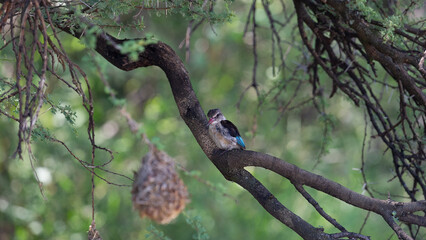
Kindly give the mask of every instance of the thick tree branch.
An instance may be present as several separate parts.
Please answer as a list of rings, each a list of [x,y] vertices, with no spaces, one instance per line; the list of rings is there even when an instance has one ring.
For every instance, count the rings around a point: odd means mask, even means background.
[[[364,101],[372,123],[378,134],[392,151],[397,177],[414,202],[417,185],[425,192],[424,178],[419,177],[419,172],[423,171],[414,161],[424,155],[423,145],[407,115],[405,108],[410,106],[416,119],[416,111],[421,111],[426,105],[426,95],[422,92],[425,83],[413,76],[425,76],[424,61],[426,52],[422,54],[418,49],[406,51],[385,42],[372,25],[384,28],[379,24],[367,21],[357,10],[351,9],[345,1],[335,0],[294,1],[297,17],[297,22],[303,43],[314,57],[314,90],[319,83],[317,70],[318,66],[322,67],[333,81],[332,97],[338,87],[355,102]],[[127,55],[121,53],[122,46],[127,40],[117,39],[101,31],[96,37],[96,51],[115,66],[125,71],[129,71],[141,67],[156,66],[161,68],[165,73],[181,116],[204,152],[225,178],[238,184],[248,191],[269,213],[305,239],[370,239],[366,236],[349,232],[334,219],[329,216],[305,190],[303,186],[308,186],[354,206],[380,215],[401,239],[412,239],[400,226],[398,221],[419,226],[426,226],[426,217],[414,214],[418,212],[426,212],[426,201],[405,203],[371,198],[353,191],[331,180],[304,170],[275,157],[258,152],[237,150],[225,151],[217,149],[207,133],[207,119],[192,87],[188,73],[182,61],[168,45],[161,42],[147,45],[136,61],[132,61]],[[77,38],[83,37],[86,31],[73,29],[52,20],[45,2],[31,1],[24,2],[4,1],[0,11],[8,15],[12,8],[9,4],[18,4],[13,8],[15,13],[0,20],[2,30],[9,18],[11,27],[10,34],[14,50],[17,54],[16,78],[18,79],[17,90],[12,94],[12,88],[2,96],[9,94],[6,98],[18,94],[20,98],[20,120],[6,114],[21,123],[25,139],[30,139],[25,130],[26,119],[30,116],[31,124],[28,132],[31,132],[44,98],[42,91],[45,72],[55,65],[53,60],[55,53],[63,68],[67,63],[74,81],[76,77],[74,66],[84,78],[84,73],[68,59],[62,46],[58,49],[46,33],[46,25],[43,19]],[[288,179],[322,216],[342,232],[331,234],[324,233],[322,229],[316,228],[286,208],[268,189],[244,168],[249,166],[261,167],[274,172]],[[363,72],[368,72],[355,59],[353,49],[368,61],[375,75],[373,60],[379,62],[397,83],[400,95],[401,116],[396,124],[392,124],[367,82],[371,77],[364,78]],[[111,152],[96,145],[94,139],[93,107],[90,87],[87,83],[89,95],[88,99],[78,82],[75,87],[68,85],[83,96],[83,104],[91,116],[88,131],[92,146],[92,166],[95,155],[95,149],[102,149]],[[43,60],[43,69],[38,75],[43,79],[36,94],[31,100],[31,86],[33,71],[38,72],[31,66],[37,49]],[[283,61],[280,33],[274,24],[280,24],[274,17],[267,1],[262,1],[273,34],[272,44],[277,46]],[[26,25],[37,39],[37,26],[41,31],[44,39],[43,43],[38,41],[30,48],[25,47]],[[401,125],[404,139],[409,139],[418,142],[418,154],[410,148],[408,152],[394,130]],[[411,33],[421,35],[420,30],[408,27],[404,31],[394,30],[400,35],[420,46],[424,46],[420,38],[412,37]],[[409,172],[415,181],[412,189],[408,188],[402,178],[404,172]],[[250,14],[255,32],[257,24],[255,14],[256,0],[254,0]],[[19,15],[21,24],[18,32],[19,42],[15,36],[13,18],[18,19]],[[18,80],[23,76],[27,76],[27,87],[21,87]],[[90,28],[95,27],[81,15],[78,19]],[[407,136],[405,125],[410,127],[413,136]],[[352,82],[342,81],[342,75],[349,76]],[[335,45],[341,51],[340,56],[336,55]],[[52,57],[51,67],[47,61],[48,55]],[[412,106],[411,96],[417,104],[416,108]],[[52,28],[53,34],[57,40],[56,28]],[[35,15],[28,13],[35,6]],[[256,33],[253,40],[256,54]],[[22,141],[21,131],[19,132],[19,145]],[[313,34],[305,31],[306,24]],[[252,86],[256,87],[255,74]],[[92,183],[92,207],[94,202]],[[28,74],[21,69],[28,68]],[[26,102],[25,111],[21,108]],[[92,180],[96,173],[92,171]],[[23,62],[21,53],[25,54]],[[406,92],[409,98],[405,101]],[[324,5],[329,5],[325,11]]]
[[[170,84],[173,95],[181,116],[193,134],[201,148],[227,180],[236,182],[252,194],[255,198],[269,213],[289,227],[305,239],[334,239],[338,237],[323,232],[308,223],[290,211],[275,198],[260,182],[244,169],[244,167],[251,166],[261,167],[272,171],[288,179],[294,184],[301,186],[305,185],[323,192],[352,205],[381,215],[402,239],[412,239],[396,227],[392,217],[408,222],[425,226],[425,218],[412,214],[413,212],[426,210],[426,201],[407,203],[396,202],[371,198],[352,191],[337,183],[323,177],[301,169],[280,159],[259,152],[235,150],[225,152],[216,148],[208,134],[206,116],[192,88],[188,73],[179,57],[175,53],[167,44],[160,42],[146,46],[144,52],[140,53],[139,60],[131,62],[128,56],[120,53],[119,47],[125,40],[119,40],[105,33],[97,35],[96,50],[107,60],[120,69],[128,71],[141,67],[158,66],[164,71]],[[80,37],[82,33],[61,28],[76,37]],[[359,235],[357,239],[368,239],[364,236]]]
[[[229,159],[225,160],[231,164],[230,169],[238,169],[251,166],[261,167],[272,171],[290,180],[292,183],[304,185],[308,186],[323,192],[354,206],[374,212],[380,215],[392,215],[392,212],[395,211],[394,217],[399,217],[405,215],[404,213],[409,213],[426,210],[426,201],[410,202],[406,203],[396,202],[389,200],[381,200],[363,195],[355,192],[337,183],[323,177],[299,168],[294,165],[269,155],[257,152],[247,151],[240,152],[238,151],[231,151],[223,157]],[[417,216],[423,220],[417,219],[416,222],[421,224],[426,227],[425,222],[426,218]]]
[[[323,233],[321,229],[315,228],[304,220],[289,210],[278,201],[275,196],[271,193],[254,177],[250,173],[243,169],[238,169],[240,170],[232,171],[232,174],[228,175],[228,180],[235,182],[250,192],[253,196],[264,208],[268,212],[277,219],[293,230],[305,239],[334,239],[327,234]]]

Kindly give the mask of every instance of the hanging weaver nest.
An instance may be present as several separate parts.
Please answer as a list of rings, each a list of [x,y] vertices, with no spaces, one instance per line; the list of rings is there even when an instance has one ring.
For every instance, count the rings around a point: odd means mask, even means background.
[[[94,220],[90,226],[89,225],[88,240],[102,240],[102,239],[99,233],[96,229],[95,223]]]
[[[141,218],[147,217],[160,224],[167,224],[179,215],[188,201],[188,193],[185,185],[176,172],[175,167],[174,160],[164,152],[159,150],[151,144],[149,144],[151,150],[142,158],[142,165],[137,174],[135,172],[135,179],[132,190],[132,199],[134,208],[138,210]]]

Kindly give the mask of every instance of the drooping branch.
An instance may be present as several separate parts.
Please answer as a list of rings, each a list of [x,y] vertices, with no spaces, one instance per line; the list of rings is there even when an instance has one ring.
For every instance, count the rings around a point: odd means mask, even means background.
[[[414,78],[410,76],[408,72],[404,68],[403,64],[409,64],[417,68],[421,57],[421,52],[416,54],[420,57],[416,58],[414,54],[408,54],[383,42],[383,40],[378,34],[373,31],[371,25],[354,11],[349,10],[347,4],[345,1],[332,0],[326,2],[337,11],[339,14],[345,18],[344,20],[351,23],[350,27],[356,32],[358,38],[361,42],[366,50],[366,53],[373,59],[379,62],[394,79],[401,82],[408,93],[413,96],[417,103],[421,106],[426,107],[426,96],[416,84]]]

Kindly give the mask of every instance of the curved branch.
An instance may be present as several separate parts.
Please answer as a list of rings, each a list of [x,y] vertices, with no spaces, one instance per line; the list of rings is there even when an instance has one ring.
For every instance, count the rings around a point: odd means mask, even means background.
[[[323,177],[306,171],[284,161],[266,154],[250,151],[234,150],[225,152],[216,148],[208,134],[207,125],[207,119],[192,87],[187,70],[179,57],[167,44],[160,42],[145,46],[145,51],[139,54],[139,60],[132,62],[127,55],[121,54],[118,47],[126,40],[119,40],[105,33],[101,33],[97,38],[96,51],[115,66],[123,70],[128,71],[141,67],[158,66],[164,71],[169,81],[174,98],[182,118],[195,137],[198,143],[207,156],[224,176],[228,180],[235,182],[251,193],[256,199],[270,214],[289,227],[305,239],[336,239],[339,235],[326,234],[322,230],[314,227],[289,210],[283,205],[255,178],[243,168],[249,166],[257,166],[273,171],[290,180],[293,184],[309,186],[355,206],[379,214],[393,227],[392,216],[397,217],[404,221],[422,224],[426,222],[424,218],[409,213],[426,210],[426,201],[422,201],[410,203],[403,203],[376,199],[365,196],[350,190],[339,184]],[[61,28],[79,39],[81,33],[63,27]],[[412,239],[402,234],[398,229],[394,228],[402,239]],[[364,236],[359,235],[358,239],[368,239]],[[345,236],[351,233],[344,233]]]
[[[231,173],[229,180],[233,181],[241,186],[251,193],[256,200],[261,204],[264,209],[277,219],[293,230],[305,239],[332,239],[329,235],[322,232],[322,229],[315,228],[304,220],[289,210],[278,201],[275,196],[266,189],[257,179],[244,169],[240,169]]]
[[[382,200],[366,196],[353,191],[337,183],[318,175],[299,168],[278,158],[263,153],[248,151],[232,151],[223,156],[231,164],[229,169],[238,169],[250,166],[261,167],[274,172],[288,179],[295,184],[305,185],[311,187],[359,208],[371,211],[383,216],[388,215],[392,216],[392,212],[395,212],[394,216],[399,217],[409,213],[426,210],[426,201],[410,202],[405,203],[388,200]],[[415,215],[414,216],[419,217],[414,221],[424,227],[426,218]],[[409,221],[414,220],[413,215],[410,216],[412,217],[400,218]]]

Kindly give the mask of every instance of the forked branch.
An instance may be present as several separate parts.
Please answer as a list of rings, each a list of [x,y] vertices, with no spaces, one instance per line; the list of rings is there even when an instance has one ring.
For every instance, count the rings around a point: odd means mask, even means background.
[[[207,119],[192,87],[188,73],[179,57],[175,53],[167,44],[160,42],[145,46],[145,51],[140,53],[138,61],[131,61],[127,55],[121,54],[118,48],[125,40],[118,40],[104,32],[97,36],[96,50],[107,60],[120,69],[128,71],[141,67],[158,66],[164,71],[170,84],[173,95],[181,116],[206,155],[216,166],[226,179],[237,183],[251,193],[256,199],[270,214],[289,227],[305,239],[338,239],[345,236],[357,239],[368,239],[368,237],[344,231],[336,235],[324,233],[322,229],[316,228],[289,210],[272,195],[267,188],[243,168],[249,166],[261,167],[272,171],[290,180],[292,184],[300,187],[304,185],[316,189],[359,208],[374,212],[382,216],[395,231],[401,239],[412,239],[398,227],[394,219],[421,226],[426,226],[426,218],[412,214],[419,211],[426,211],[426,201],[404,203],[377,199],[368,197],[355,192],[337,183],[323,177],[301,169],[280,159],[259,152],[235,150],[226,152],[217,149],[208,135],[207,126]],[[79,33],[67,31],[77,37],[82,35]],[[344,230],[343,226],[338,229]]]

